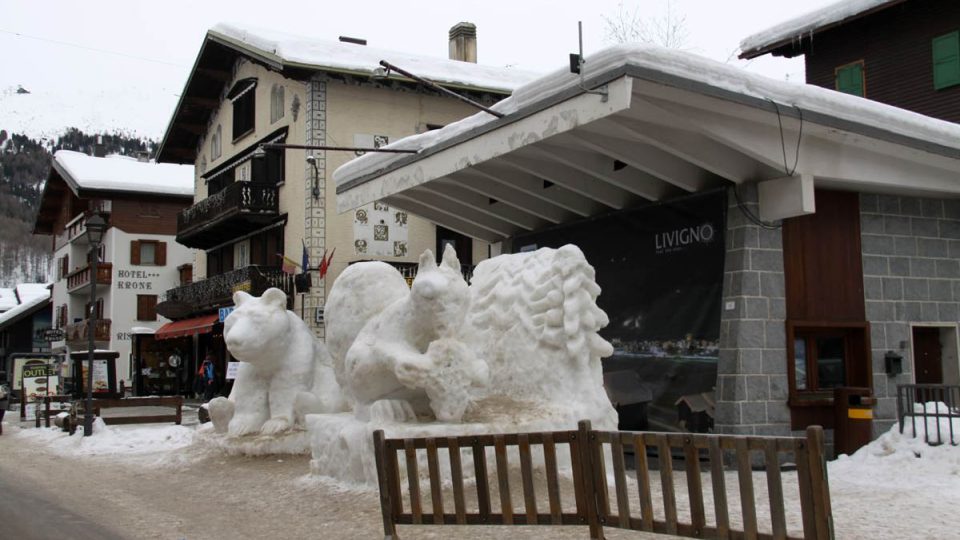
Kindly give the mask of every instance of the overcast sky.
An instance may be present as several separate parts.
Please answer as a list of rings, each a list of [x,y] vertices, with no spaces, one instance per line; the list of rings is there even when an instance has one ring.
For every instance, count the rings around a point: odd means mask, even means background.
[[[152,1],[0,0],[0,122],[25,129],[68,122],[85,128],[114,129],[121,125],[131,132],[155,138],[161,137],[208,28],[221,21],[272,29],[329,40],[344,35],[368,39],[370,46],[440,57],[447,56],[447,30],[458,21],[468,21],[477,24],[479,63],[545,72],[566,64],[568,54],[577,50],[577,21],[584,21],[584,49],[588,54],[609,44],[604,17],[616,17],[619,0],[537,0],[321,1],[180,0]],[[686,19],[690,51],[725,62],[745,36],[835,0],[811,0],[801,3],[760,0],[672,0],[672,11]],[[749,70],[780,79],[803,80],[802,61],[765,58],[751,62],[733,61]],[[623,2],[625,10],[663,18],[667,0],[649,0],[641,2]],[[32,92],[30,97],[19,98],[11,91],[20,85]]]

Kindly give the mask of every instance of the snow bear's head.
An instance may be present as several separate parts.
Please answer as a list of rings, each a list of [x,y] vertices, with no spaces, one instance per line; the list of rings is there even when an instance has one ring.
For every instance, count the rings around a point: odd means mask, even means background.
[[[235,292],[233,298],[236,308],[225,318],[223,336],[227,348],[231,355],[241,361],[257,364],[276,358],[281,347],[285,346],[286,337],[290,329],[290,323],[286,312],[287,298],[284,292],[276,288],[269,288],[258,298],[241,291]]]
[[[437,335],[448,336],[457,331],[462,325],[468,309],[470,296],[468,286],[462,275],[460,264],[454,248],[448,244],[444,251],[441,264],[437,266],[432,251],[427,250],[420,256],[418,272],[411,286],[411,298],[419,313],[431,313]]]

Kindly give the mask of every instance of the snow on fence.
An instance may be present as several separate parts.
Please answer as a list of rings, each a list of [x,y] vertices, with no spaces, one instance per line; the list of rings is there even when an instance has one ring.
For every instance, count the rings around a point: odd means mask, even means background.
[[[576,431],[396,439],[386,439],[383,430],[373,433],[385,538],[397,539],[396,525],[588,525],[591,538],[602,539],[604,526],[696,538],[832,539],[834,535],[822,429],[818,425],[807,429],[806,437],[767,437],[677,433],[593,431],[589,421],[581,421]],[[464,464],[472,462],[476,490],[465,489]],[[635,479],[627,473],[625,452],[629,448],[635,457]],[[678,505],[677,484],[686,484],[689,505]],[[783,463],[794,463],[796,471],[786,483],[780,469]],[[429,483],[429,511],[425,510],[421,497],[421,483]],[[765,481],[756,486],[754,468],[762,463]],[[449,462],[449,479],[441,478],[441,455]],[[495,467],[488,477],[488,451],[492,448]],[[426,452],[427,471],[421,471],[419,451]],[[557,464],[565,462],[569,451],[570,469],[564,472]],[[509,463],[508,456],[519,456],[519,479],[515,463]],[[514,498],[523,500],[522,510],[514,506]],[[709,472],[701,472],[701,462],[708,463]],[[736,469],[727,472],[727,463]],[[493,511],[496,498],[499,511]]]
[[[960,386],[932,384],[906,384],[897,386],[897,407],[900,434],[907,425],[906,417],[910,417],[910,436],[919,437],[918,428],[922,430],[924,441],[930,445],[939,445],[945,443],[952,445],[960,445]]]

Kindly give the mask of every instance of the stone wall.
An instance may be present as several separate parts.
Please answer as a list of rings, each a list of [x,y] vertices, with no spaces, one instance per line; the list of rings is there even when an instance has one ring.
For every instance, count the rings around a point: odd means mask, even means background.
[[[955,327],[958,321],[958,301],[960,297],[960,201],[955,201],[861,194],[861,220],[862,255],[866,317],[871,324],[874,388],[878,401],[875,411],[875,434],[886,430],[896,419],[896,384],[912,383],[911,323],[935,323]],[[888,350],[903,355],[904,374],[889,377],[885,372],[884,356]]]
[[[717,390],[716,431],[720,433],[769,435],[790,435],[790,413],[787,405],[788,388],[784,322],[786,314],[781,230],[762,227],[749,219],[739,207],[732,188],[728,194],[726,245]],[[740,186],[740,199],[753,215],[758,215],[756,186]]]

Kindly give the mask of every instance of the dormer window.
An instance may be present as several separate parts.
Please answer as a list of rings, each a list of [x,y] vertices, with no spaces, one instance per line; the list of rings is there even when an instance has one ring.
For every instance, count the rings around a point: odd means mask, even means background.
[[[257,83],[257,79],[253,78],[239,80],[228,93],[227,98],[232,102],[233,108],[233,122],[232,139],[235,141],[248,134],[254,131],[255,123],[255,90]]]

